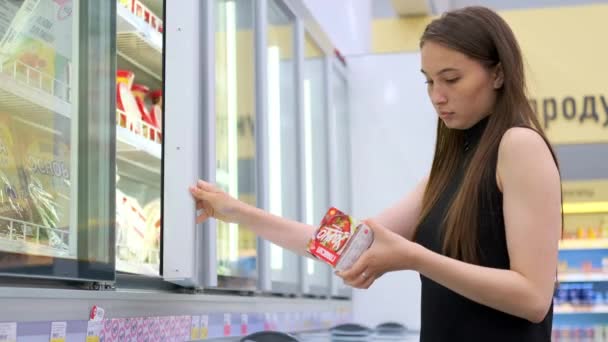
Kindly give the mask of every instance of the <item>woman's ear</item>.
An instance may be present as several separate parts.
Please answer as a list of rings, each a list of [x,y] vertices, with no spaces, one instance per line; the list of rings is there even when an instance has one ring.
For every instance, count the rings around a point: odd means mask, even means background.
[[[494,78],[494,84],[493,82],[494,89],[498,89],[502,88],[504,81],[504,72],[502,66],[500,62],[495,66],[493,74]]]

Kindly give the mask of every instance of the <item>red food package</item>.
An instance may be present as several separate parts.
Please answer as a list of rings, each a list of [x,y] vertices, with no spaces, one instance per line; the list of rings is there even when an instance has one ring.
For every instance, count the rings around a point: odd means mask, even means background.
[[[308,245],[308,252],[315,257],[327,263],[338,270],[344,270],[350,268],[364,251],[367,250],[373,241],[373,232],[369,227],[362,223],[357,223],[352,217],[333,207],[329,209]]]

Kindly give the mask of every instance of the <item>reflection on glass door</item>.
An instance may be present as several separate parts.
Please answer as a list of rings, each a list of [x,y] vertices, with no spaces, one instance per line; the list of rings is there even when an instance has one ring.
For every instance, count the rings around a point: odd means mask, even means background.
[[[332,103],[333,118],[335,121],[334,125],[335,131],[331,133],[334,137],[334,141],[336,144],[336,158],[340,161],[331,164],[338,169],[334,171],[336,186],[335,202],[331,204],[345,212],[352,213],[352,193],[350,165],[351,158],[350,145],[350,125],[348,87],[347,81],[341,68],[334,66],[331,73]],[[336,295],[343,296],[348,296],[350,287],[344,284],[341,278],[334,276],[334,282],[336,285],[337,291]]]
[[[351,204],[352,202],[351,193],[352,193],[350,165],[351,158],[350,145],[350,122],[348,96],[348,85],[345,77],[341,71],[334,69],[331,74],[332,98],[332,110],[334,113],[333,117],[335,121],[335,132],[331,133],[335,136],[334,140],[336,144],[337,157],[340,162],[333,164],[337,167],[336,174],[336,188],[337,192],[336,197],[336,203],[332,204],[346,212],[352,212]]]
[[[142,0],[119,0],[117,6],[117,45],[116,106],[116,155],[117,165],[116,188],[116,267],[118,271],[154,276],[159,276],[161,223],[161,169],[163,122],[162,108],[163,94],[162,66],[163,40],[163,12],[162,1]]]
[[[303,86],[305,151],[306,167],[305,171],[306,197],[306,223],[316,226],[320,223],[328,208],[329,202],[328,165],[328,151],[327,147],[328,141],[326,103],[326,89],[324,79],[325,69],[324,65],[325,55],[321,49],[307,32],[305,38],[304,82]],[[305,274],[312,292],[323,292],[328,286],[330,267],[313,259],[307,259]]]
[[[111,135],[111,79],[112,62],[110,51],[113,30],[109,26],[113,10],[108,4],[71,1],[36,0],[10,1],[2,0],[0,4],[0,272],[67,278],[113,279],[113,254],[108,182],[114,172],[108,172],[110,156],[107,140]],[[97,58],[93,61],[80,59],[80,51],[85,48]],[[86,25],[81,25],[80,19],[85,19]],[[95,75],[89,74],[89,70],[95,70]]]
[[[278,0],[268,1],[268,42],[267,53],[268,63],[267,67],[268,97],[268,137],[269,159],[269,183],[270,213],[298,221],[298,188],[296,180],[298,176],[297,161],[298,156],[296,126],[296,101],[294,43],[294,19]],[[292,292],[297,291],[298,274],[298,256],[294,253],[271,243],[270,252],[271,279],[273,283],[273,291],[286,292]]]
[[[216,182],[224,191],[245,202],[255,206],[255,143],[254,126],[255,120],[254,57],[254,0],[215,0],[217,9],[216,46],[216,111],[217,161]],[[228,224],[218,221],[217,235],[218,263],[218,286],[225,288],[255,287],[257,274],[257,247],[256,236],[244,227],[234,224]]]

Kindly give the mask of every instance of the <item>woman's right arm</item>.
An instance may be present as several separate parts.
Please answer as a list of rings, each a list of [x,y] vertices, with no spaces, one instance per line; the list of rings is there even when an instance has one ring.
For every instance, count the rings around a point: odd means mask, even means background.
[[[411,241],[413,239],[416,226],[420,216],[422,207],[422,202],[428,180],[428,175],[418,182],[414,189],[403,198],[392,206],[383,211],[374,218],[372,220],[388,228],[394,232],[402,236]]]
[[[306,250],[308,242],[313,235],[316,227],[277,216],[233,198],[229,195],[209,183],[199,180],[196,186],[189,188],[197,203],[196,208],[202,211],[197,218],[197,223],[203,222],[210,216],[225,222],[243,225],[257,235],[282,247],[302,255],[307,255]],[[386,209],[373,219],[375,221],[410,240],[412,240],[416,224],[420,215],[422,199],[427,183],[427,177],[424,177],[408,195],[391,207]]]
[[[282,247],[302,255],[307,255],[306,250],[308,242],[314,233],[316,227],[295,221],[290,220],[274,215],[263,210],[247,204],[232,197],[209,183],[199,180],[196,186],[190,188],[190,192],[196,200],[196,208],[202,212],[197,216],[197,223],[200,223],[211,217],[230,223],[234,223],[242,225],[257,235]]]

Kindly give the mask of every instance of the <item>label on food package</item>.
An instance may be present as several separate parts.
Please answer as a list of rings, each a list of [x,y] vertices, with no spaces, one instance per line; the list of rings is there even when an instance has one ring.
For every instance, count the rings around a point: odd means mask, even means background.
[[[350,268],[366,250],[370,247],[373,242],[373,232],[366,224],[360,224],[353,235],[348,242],[344,252],[335,268],[339,271],[342,271]]]
[[[366,249],[370,246],[373,239],[373,233],[366,225],[357,223],[352,217],[333,207],[329,209],[308,245],[308,252],[317,258],[340,270],[350,267]],[[358,233],[361,229],[362,233]]]
[[[309,244],[309,252],[316,257],[324,261],[333,266],[337,264],[339,257],[351,234],[351,228],[355,225],[350,217],[339,210],[332,207],[327,212]]]

